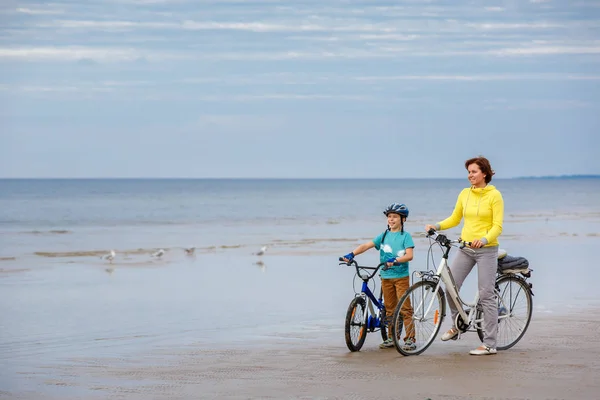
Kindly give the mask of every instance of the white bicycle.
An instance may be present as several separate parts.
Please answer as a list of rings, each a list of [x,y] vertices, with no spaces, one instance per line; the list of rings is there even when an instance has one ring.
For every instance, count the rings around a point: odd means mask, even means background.
[[[460,296],[448,265],[448,257],[451,247],[464,248],[472,243],[459,240],[450,240],[443,234],[438,234],[433,230],[429,230],[428,235],[431,242],[429,252],[435,244],[441,246],[443,253],[441,262],[436,272],[429,270],[414,273],[421,279],[411,285],[399,301],[392,318],[391,334],[397,351],[406,356],[422,354],[436,338],[446,314],[446,304],[442,282],[449,295],[449,299],[454,302],[458,311],[454,325],[461,333],[476,331],[482,342],[484,337],[483,322],[483,310],[479,302],[478,291],[471,303],[465,302]],[[498,301],[498,319],[497,350],[505,350],[514,346],[524,335],[529,325],[532,314],[532,284],[526,280],[532,275],[527,260],[522,257],[507,256],[506,252],[499,252],[499,263],[495,289]],[[411,349],[405,346],[401,336],[414,338],[415,345]],[[508,259],[512,262],[502,262]]]

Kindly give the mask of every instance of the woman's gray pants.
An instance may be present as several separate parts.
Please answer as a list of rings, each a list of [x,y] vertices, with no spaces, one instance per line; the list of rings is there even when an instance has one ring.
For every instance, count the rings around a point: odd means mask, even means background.
[[[476,249],[466,248],[458,251],[450,264],[450,269],[454,279],[458,291],[476,263],[478,266],[478,286],[480,302],[483,309],[483,323],[484,335],[483,344],[491,348],[496,348],[496,341],[498,325],[498,308],[497,297],[495,291],[495,282],[497,269],[498,255],[498,246],[492,246]],[[447,295],[447,301],[451,310],[453,325],[458,313],[455,305],[451,299]]]

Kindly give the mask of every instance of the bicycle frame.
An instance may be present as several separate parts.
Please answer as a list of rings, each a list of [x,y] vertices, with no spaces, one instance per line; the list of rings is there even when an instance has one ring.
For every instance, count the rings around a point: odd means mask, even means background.
[[[474,319],[476,314],[474,311],[479,300],[479,292],[476,293],[472,303],[467,302],[462,299],[456,285],[448,265],[447,256],[448,251],[446,251],[435,275],[439,279],[436,286],[436,292],[440,287],[441,283],[443,282],[447,293],[450,300],[452,300],[458,311],[458,313],[465,322],[470,326]],[[467,306],[470,309],[468,314],[464,311],[463,306]]]
[[[448,331],[443,340],[459,339],[463,332],[476,332],[481,342],[485,340],[487,327],[485,322],[490,318],[505,321],[498,325],[497,343],[493,343],[496,350],[507,350],[516,344],[524,335],[531,320],[532,306],[532,286],[525,281],[530,275],[528,265],[515,263],[513,259],[507,259],[508,264],[497,266],[493,296],[495,305],[491,310],[493,315],[489,315],[482,305],[478,289],[471,303],[462,298],[460,292],[461,288],[455,280],[449,261],[449,252],[454,246],[464,252],[470,252],[471,243],[460,240],[450,240],[443,234],[437,234],[432,228],[427,233],[427,237],[435,236],[435,242],[430,244],[430,255],[434,245],[439,244],[443,254],[438,265],[432,266],[428,261],[427,270],[413,272],[414,282],[400,300],[394,311],[391,326],[393,344],[397,351],[405,356],[421,354],[432,344],[439,332],[447,314],[447,305],[452,311],[453,327],[457,331]],[[397,333],[404,329],[409,330],[415,339],[408,346]],[[522,267],[510,270],[507,266]],[[493,309],[497,306],[497,315]],[[517,272],[526,278],[521,278]]]
[[[439,290],[443,282],[444,284],[448,297],[455,305],[459,315],[462,319],[466,326],[470,327],[477,323],[483,322],[483,320],[475,320],[476,312],[476,308],[479,301],[479,292],[477,291],[471,303],[464,301],[461,297],[449,267],[448,258],[451,243],[457,243],[464,247],[471,243],[458,240],[451,241],[444,237],[442,245],[445,247],[439,267],[434,275],[430,274],[430,278],[436,281],[435,293]],[[497,296],[501,303],[502,308],[509,310],[504,303],[502,296]],[[510,313],[503,315],[499,315],[499,320],[510,317]],[[433,302],[433,298],[428,306],[427,312],[429,312]],[[463,306],[469,307],[469,313],[465,312]],[[421,272],[419,276],[425,276]]]
[[[365,313],[365,317],[364,324],[372,331],[377,328],[381,328],[385,325],[384,320],[385,316],[382,316],[381,313],[384,309],[384,304],[380,301],[375,296],[368,286],[368,282],[375,276],[378,271],[385,263],[381,263],[376,267],[359,266],[355,261],[341,263],[348,265],[354,265],[356,269],[356,275],[363,281],[360,293],[356,295],[365,299],[367,303],[369,313]],[[360,273],[360,269],[367,270],[372,270],[372,273],[367,273],[364,275]],[[374,305],[375,305],[380,313],[380,317],[375,319],[375,314],[376,316]],[[368,321],[370,316],[373,321]]]
[[[376,298],[368,286],[368,280],[363,280],[361,292],[359,296],[368,298],[371,301],[367,301],[369,313],[365,313],[365,325],[371,329],[380,328],[383,326],[382,316],[380,314],[380,318],[375,319],[374,323],[372,325],[370,320],[368,321],[369,316],[373,317],[375,314],[374,305],[377,307],[380,313],[383,311],[384,307],[382,303]]]

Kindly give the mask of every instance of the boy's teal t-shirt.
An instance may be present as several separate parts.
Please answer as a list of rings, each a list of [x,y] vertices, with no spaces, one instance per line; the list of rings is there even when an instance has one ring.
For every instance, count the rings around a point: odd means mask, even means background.
[[[373,239],[374,246],[380,253],[380,262],[384,262],[391,257],[398,257],[404,254],[400,253],[409,248],[414,248],[414,243],[411,235],[407,232],[394,232],[388,231],[384,243],[381,242],[384,235],[384,233],[382,233]],[[403,278],[409,276],[409,262],[405,262],[398,265],[395,265],[386,270],[380,269],[380,275],[382,279],[390,279]]]

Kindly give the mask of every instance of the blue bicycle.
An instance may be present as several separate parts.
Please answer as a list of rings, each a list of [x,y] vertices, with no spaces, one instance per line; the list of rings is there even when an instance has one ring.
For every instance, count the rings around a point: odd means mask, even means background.
[[[338,265],[354,266],[356,270],[356,276],[363,281],[361,291],[355,295],[348,308],[345,321],[345,341],[350,351],[355,352],[361,349],[365,341],[368,332],[374,332],[379,330],[384,341],[388,339],[387,328],[387,324],[385,320],[386,313],[381,290],[378,300],[369,287],[369,282],[376,274],[385,263],[382,263],[375,267],[360,266],[355,260],[347,262],[345,261]],[[339,260],[343,261],[341,257]]]

